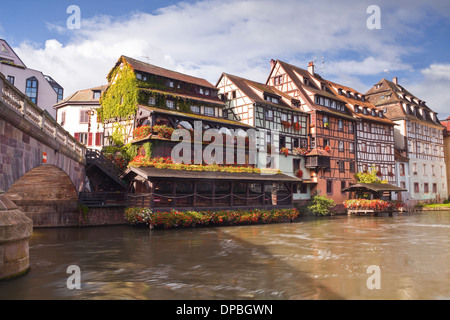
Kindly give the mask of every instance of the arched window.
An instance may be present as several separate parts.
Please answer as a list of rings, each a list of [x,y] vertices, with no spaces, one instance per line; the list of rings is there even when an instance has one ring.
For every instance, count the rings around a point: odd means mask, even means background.
[[[26,88],[25,92],[26,94],[30,99],[33,103],[37,104],[38,94],[38,81],[35,77],[31,77],[31,78],[26,79]]]

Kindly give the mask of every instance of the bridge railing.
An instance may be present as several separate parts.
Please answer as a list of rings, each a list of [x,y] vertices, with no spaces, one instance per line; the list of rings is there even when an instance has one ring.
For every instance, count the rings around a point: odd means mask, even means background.
[[[78,155],[79,157],[84,158],[86,151],[86,147],[78,141],[62,127],[48,114],[37,106],[24,94],[13,85],[7,81],[3,74],[0,73],[0,88],[1,92],[0,99],[6,106],[20,114],[31,123],[38,127],[46,134],[52,137],[60,143]]]

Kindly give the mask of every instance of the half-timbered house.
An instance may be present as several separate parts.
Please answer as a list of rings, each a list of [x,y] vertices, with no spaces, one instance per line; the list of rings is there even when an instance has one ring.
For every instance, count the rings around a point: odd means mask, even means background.
[[[275,167],[280,169],[285,174],[297,177],[303,181],[294,187],[294,200],[305,200],[310,199],[310,186],[312,182],[310,172],[306,167],[305,155],[308,149],[308,119],[309,115],[298,108],[298,100],[270,86],[223,72],[216,85],[225,103],[224,112],[229,119],[242,122],[246,124],[255,126],[260,134],[257,147],[260,153],[269,146],[270,152],[265,152],[271,160],[259,162],[260,167],[275,160]]]
[[[206,80],[159,67],[127,57],[122,56],[108,75],[109,86],[102,96],[100,113],[105,125],[105,138],[114,144],[120,135],[124,143],[131,142],[137,153],[124,175],[129,184],[129,203],[133,206],[148,206],[159,209],[208,207],[219,208],[293,205],[292,187],[302,180],[274,171],[263,172],[257,168],[255,160],[256,147],[254,149],[255,134],[253,126],[229,118],[224,110],[225,104],[219,97],[217,88]]]
[[[317,184],[312,191],[329,197],[339,204],[348,199],[349,195],[340,191],[355,182],[354,176],[356,172],[356,153],[351,148],[356,143],[355,124],[356,120],[343,99],[332,90],[327,82],[315,72],[313,62],[309,64],[308,71],[279,60],[272,60],[270,73],[266,83],[282,92],[288,94],[299,101],[298,110],[308,113],[310,126],[308,146],[311,151],[306,155],[306,167],[310,169],[312,178],[316,180]]]
[[[398,83],[398,77],[391,81],[383,79],[373,86],[365,95],[369,100],[391,120],[397,124],[394,134],[395,142],[395,147],[403,157],[409,158],[409,180],[410,184],[407,188],[411,199],[410,204],[413,205],[420,201],[440,201],[447,198],[447,182],[444,156],[443,135],[444,127],[440,122],[435,112],[427,106],[426,102],[415,96]]]
[[[342,100],[346,102],[349,109],[357,120],[355,134],[356,143],[350,143],[349,151],[356,154],[357,172],[370,171],[372,167],[375,167],[380,180],[386,180],[391,184],[397,185],[394,149],[394,131],[395,123],[387,118],[384,113],[367,100],[363,94],[349,87],[345,86],[330,81],[326,81],[335,94],[339,95]]]

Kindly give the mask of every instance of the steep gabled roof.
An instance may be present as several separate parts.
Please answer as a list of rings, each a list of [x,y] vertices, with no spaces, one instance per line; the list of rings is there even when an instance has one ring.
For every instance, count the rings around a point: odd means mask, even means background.
[[[211,83],[204,79],[188,75],[153,65],[126,56],[122,56],[119,60],[117,66],[123,60],[127,61],[130,66],[136,71],[139,71],[151,74],[160,76],[171,79],[193,84],[217,90],[217,88],[211,84]]]
[[[356,105],[360,106],[363,108],[365,107],[371,110],[374,109],[379,111],[376,106],[369,101],[365,99],[362,102],[361,97],[364,95],[352,88],[345,86],[326,80],[327,83],[333,90],[337,94],[339,94],[339,89],[347,92],[351,92],[353,94],[349,97],[346,95],[340,95],[340,98],[345,101],[348,105],[352,105],[353,107]],[[353,113],[354,117],[359,119],[364,120],[379,122],[390,125],[397,125],[389,119],[384,115],[381,117],[378,115],[374,116],[370,113],[364,115],[362,112],[356,113],[353,109],[349,108]],[[358,94],[359,98],[355,100],[355,94]]]
[[[386,116],[393,120],[401,118],[406,118],[410,120],[415,121],[442,126],[438,119],[433,119],[430,114],[435,113],[426,105],[425,101],[419,99],[403,87],[400,85],[386,79],[382,79],[369,90],[366,94],[368,98],[376,107],[381,108],[388,106]],[[419,109],[424,111],[422,115],[420,112],[411,112],[408,107],[405,112],[403,104],[409,105],[410,107]]]
[[[250,99],[254,102],[256,102],[277,107],[287,108],[295,111],[302,112],[299,108],[293,107],[291,103],[286,103],[285,99],[289,101],[296,100],[296,99],[289,95],[282,92],[271,86],[240,77],[231,74],[223,73],[221,77],[225,76],[231,81]],[[278,104],[268,101],[264,99],[264,94],[266,94],[280,98]],[[259,92],[260,94],[256,93]]]
[[[100,86],[88,89],[80,90],[74,93],[54,106],[54,108],[58,108],[64,105],[71,104],[90,103],[94,103],[98,104],[100,100],[94,98],[93,92],[96,91],[100,91],[102,94],[108,87],[108,85],[102,85],[104,86]]]
[[[280,64],[280,65],[302,94],[310,107],[318,111],[321,111],[336,116],[344,117],[349,119],[353,119],[352,112],[346,104],[346,102],[333,92],[328,85],[326,80],[316,73],[313,76],[309,71],[276,59],[276,63]],[[339,111],[323,106],[317,104],[311,100],[308,94],[319,95],[343,103],[346,111]],[[309,85],[305,85],[302,78],[310,78]],[[324,85],[323,89],[318,87],[315,82],[314,79]]]

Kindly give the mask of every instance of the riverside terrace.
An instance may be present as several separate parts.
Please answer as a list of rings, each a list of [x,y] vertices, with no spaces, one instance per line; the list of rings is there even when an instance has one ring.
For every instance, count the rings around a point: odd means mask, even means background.
[[[200,208],[212,208],[216,210],[234,208],[254,208],[293,207],[293,192],[294,184],[301,183],[301,179],[280,173],[271,174],[239,172],[240,173],[213,171],[200,172],[183,170],[161,169],[150,167],[130,167],[125,173],[123,177],[128,183],[127,207],[157,208],[159,210],[169,210],[173,208],[190,210]]]

